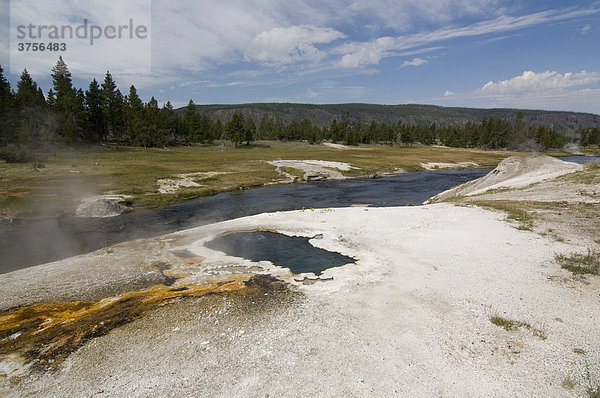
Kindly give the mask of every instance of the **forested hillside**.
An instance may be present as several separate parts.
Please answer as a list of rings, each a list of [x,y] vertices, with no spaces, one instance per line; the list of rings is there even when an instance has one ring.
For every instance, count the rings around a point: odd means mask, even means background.
[[[333,120],[342,121],[347,118],[365,123],[373,121],[380,123],[384,122],[388,124],[395,123],[399,120],[406,124],[424,124],[428,125],[435,123],[439,126],[464,126],[467,122],[480,123],[485,119],[497,119],[507,122],[514,122],[519,112],[523,114],[523,120],[526,124],[541,125],[561,131],[574,131],[580,128],[596,127],[600,125],[600,116],[596,114],[554,111],[507,109],[487,109],[444,107],[432,105],[409,104],[397,105],[387,105],[352,103],[344,104],[326,104],[322,105],[310,104],[278,103],[253,103],[251,104],[225,105],[195,105],[198,112],[206,114],[213,119],[228,120],[234,112],[240,113],[246,117],[250,116],[255,120],[260,120],[263,116],[281,121],[286,124],[294,120],[299,121],[307,119],[319,127],[328,127]],[[179,108],[175,111],[182,114],[185,108]]]

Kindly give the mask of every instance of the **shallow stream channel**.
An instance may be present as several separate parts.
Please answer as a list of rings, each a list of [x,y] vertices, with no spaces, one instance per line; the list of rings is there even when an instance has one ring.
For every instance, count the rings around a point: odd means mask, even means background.
[[[421,171],[374,179],[366,178],[277,185],[232,192],[221,193],[211,197],[195,199],[154,209],[136,211],[111,218],[78,218],[69,216],[31,221],[23,220],[0,224],[0,274],[92,251],[114,244],[134,239],[151,237],[221,221],[268,212],[295,210],[305,208],[324,208],[358,206],[386,207],[393,206],[418,205],[430,197],[454,186],[485,175],[490,170],[484,169],[463,170]],[[249,253],[243,256],[250,259]]]

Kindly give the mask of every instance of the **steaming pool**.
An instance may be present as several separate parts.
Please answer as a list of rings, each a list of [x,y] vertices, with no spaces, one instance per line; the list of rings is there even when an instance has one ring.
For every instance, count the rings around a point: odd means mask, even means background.
[[[299,237],[293,237],[268,231],[255,231],[251,232],[234,232],[218,237],[204,245],[208,248],[221,251],[229,255],[249,259],[256,262],[266,260],[278,266],[289,268],[293,274],[312,273],[318,276],[326,269],[344,265],[356,261],[352,258],[338,253],[318,248],[308,243],[311,238]]]

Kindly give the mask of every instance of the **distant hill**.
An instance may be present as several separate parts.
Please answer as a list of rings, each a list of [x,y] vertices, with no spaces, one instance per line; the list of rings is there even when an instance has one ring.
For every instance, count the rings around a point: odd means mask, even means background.
[[[470,121],[479,123],[485,118],[501,119],[508,122],[514,122],[519,111],[523,112],[525,124],[545,125],[561,131],[571,131],[576,129],[600,126],[600,115],[585,113],[558,111],[526,110],[497,108],[491,109],[464,108],[414,104],[396,105],[384,105],[353,103],[320,105],[288,103],[250,103],[233,105],[196,105],[198,112],[206,114],[214,120],[219,119],[223,122],[227,121],[234,112],[242,113],[245,117],[251,116],[257,125],[264,115],[275,120],[280,120],[286,124],[293,120],[300,121],[306,118],[320,127],[328,126],[334,118],[340,121],[347,117],[355,121],[369,122],[373,121],[390,123],[395,123],[400,120],[407,124],[430,124],[434,122],[439,125],[463,125]],[[176,111],[183,114],[185,107]]]

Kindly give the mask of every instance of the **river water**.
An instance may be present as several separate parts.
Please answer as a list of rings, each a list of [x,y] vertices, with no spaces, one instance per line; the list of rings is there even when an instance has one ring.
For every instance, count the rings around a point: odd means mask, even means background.
[[[345,207],[353,205],[390,206],[418,205],[430,197],[454,186],[485,175],[490,170],[484,169],[466,170],[426,171],[408,173],[376,179],[367,178],[278,185],[218,194],[211,197],[195,199],[154,209],[137,211],[109,219],[82,219],[68,216],[31,221],[22,220],[17,222],[0,224],[0,274],[96,250],[109,245],[134,239],[156,236],[210,223],[267,212],[312,208]],[[600,157],[569,156],[560,159],[584,164]]]
[[[232,192],[221,193],[211,197],[195,199],[154,209],[137,211],[106,219],[82,219],[69,216],[31,221],[21,221],[0,225],[0,274],[96,250],[109,245],[134,239],[156,236],[210,223],[267,212],[312,208],[345,207],[353,205],[386,206],[400,206],[421,203],[430,197],[451,187],[485,175],[489,170],[477,169],[471,170],[426,171],[408,173],[376,179],[366,178],[277,185]]]

